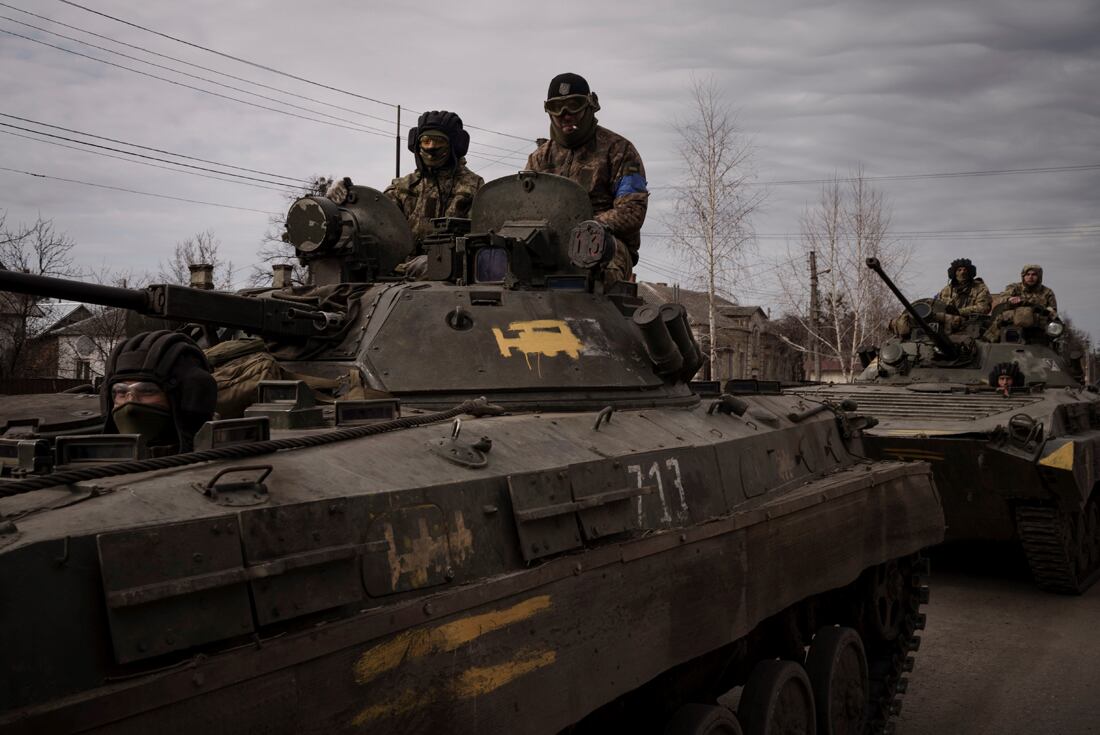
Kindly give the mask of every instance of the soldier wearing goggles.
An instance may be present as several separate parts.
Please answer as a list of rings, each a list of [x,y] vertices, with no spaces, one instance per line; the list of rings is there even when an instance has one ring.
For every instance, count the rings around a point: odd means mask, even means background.
[[[646,214],[648,195],[644,166],[636,149],[626,138],[598,125],[595,115],[600,109],[599,100],[584,78],[567,72],[551,80],[544,107],[550,118],[550,135],[528,159],[526,169],[567,177],[576,182],[588,193],[596,220],[609,230],[615,240],[615,251],[602,276],[606,285],[631,278],[633,265],[637,263],[641,229]]]

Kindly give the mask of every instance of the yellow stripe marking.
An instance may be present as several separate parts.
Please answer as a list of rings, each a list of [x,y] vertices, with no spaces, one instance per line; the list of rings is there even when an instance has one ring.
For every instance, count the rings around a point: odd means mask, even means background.
[[[515,659],[499,665],[486,667],[473,667],[461,673],[454,685],[456,697],[463,699],[486,695],[523,675],[550,665],[556,661],[556,652],[552,650],[521,651]]]
[[[1043,458],[1038,462],[1043,466],[1070,471],[1073,470],[1075,445],[1073,441],[1069,441],[1061,447]]]
[[[361,655],[354,666],[356,683],[365,684],[409,659],[417,658],[436,653],[450,652],[482,635],[527,619],[551,606],[550,596],[544,595],[528,599],[509,608],[467,617],[433,628],[422,628],[403,632],[391,640],[373,647]]]

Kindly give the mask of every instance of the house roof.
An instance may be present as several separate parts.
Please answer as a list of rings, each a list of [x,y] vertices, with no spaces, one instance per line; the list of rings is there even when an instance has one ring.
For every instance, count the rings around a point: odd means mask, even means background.
[[[688,312],[691,325],[699,325],[707,323],[709,306],[706,292],[673,287],[663,283],[638,282],[638,296],[648,303],[660,304],[676,301],[682,304]],[[767,319],[766,313],[758,306],[739,305],[716,295],[717,328],[746,329],[734,320],[747,317],[759,311]]]
[[[111,317],[107,314],[101,314],[99,315],[90,315],[52,330],[52,334],[62,336],[80,336],[93,335],[98,331],[103,331],[105,324],[105,320]],[[114,312],[121,312],[122,310],[115,309]],[[119,318],[125,318],[121,314]]]

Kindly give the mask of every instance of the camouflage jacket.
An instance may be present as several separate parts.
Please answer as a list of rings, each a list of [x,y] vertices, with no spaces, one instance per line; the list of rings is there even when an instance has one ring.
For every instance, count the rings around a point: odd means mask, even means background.
[[[1007,285],[1001,298],[1006,301],[1012,297],[1017,296],[1021,298],[1021,305],[1041,306],[1047,308],[1050,312],[1048,316],[1053,319],[1057,314],[1057,302],[1055,294],[1052,289],[1039,283],[1029,289],[1023,282],[1018,282]],[[1013,304],[1009,304],[1010,309]]]
[[[644,166],[636,149],[627,139],[605,128],[597,126],[595,135],[586,143],[574,149],[567,148],[550,139],[528,157],[526,169],[563,176],[576,182],[588,193],[596,219],[608,227],[614,235],[626,245],[635,261],[640,244],[640,231],[645,219],[649,194],[646,187]]]
[[[434,175],[427,175],[418,170],[394,180],[383,193],[396,203],[406,217],[417,243],[434,231],[430,219],[442,217],[468,218],[475,193],[484,183],[483,178],[466,168],[464,162],[460,162],[455,170],[443,170]]]
[[[939,293],[938,299],[956,308],[960,316],[985,315],[990,313],[992,302],[990,291],[981,278],[975,278],[967,286],[961,286],[954,281],[947,284]]]

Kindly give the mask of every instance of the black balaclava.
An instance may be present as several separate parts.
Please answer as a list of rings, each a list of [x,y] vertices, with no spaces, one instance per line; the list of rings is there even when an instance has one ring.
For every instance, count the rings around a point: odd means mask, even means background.
[[[438,170],[453,170],[468,151],[470,140],[469,134],[464,130],[461,118],[455,113],[447,111],[429,111],[421,114],[415,127],[410,128],[407,146],[414,156],[418,170],[423,174]],[[450,147],[449,159],[437,167],[428,167],[421,158],[419,147],[419,140],[422,134],[430,130],[438,130],[447,136]]]
[[[161,330],[141,333],[122,342],[113,351],[108,362],[101,394],[101,406],[105,417],[104,434],[129,433],[139,426],[149,446],[174,444],[180,452],[192,451],[194,435],[203,424],[213,418],[217,401],[217,385],[205,356],[193,341],[182,333]],[[124,404],[116,409],[113,405],[112,387],[116,382],[147,381],[158,385],[168,397],[169,408],[131,403]],[[166,419],[171,416],[171,425]]]
[[[598,121],[594,114],[600,109],[597,96],[591,92],[588,82],[582,76],[572,73],[564,73],[556,76],[550,81],[546,101],[559,97],[582,95],[589,97],[589,106],[578,116],[577,129],[568,134],[564,133],[552,119],[550,125],[550,136],[553,141],[569,149],[580,147],[592,139],[595,134]]]
[[[953,285],[959,285],[956,279],[955,270],[960,267],[967,267],[969,275],[969,283],[973,283],[976,276],[976,268],[969,259],[963,258],[953,260],[948,271],[949,277]]]

